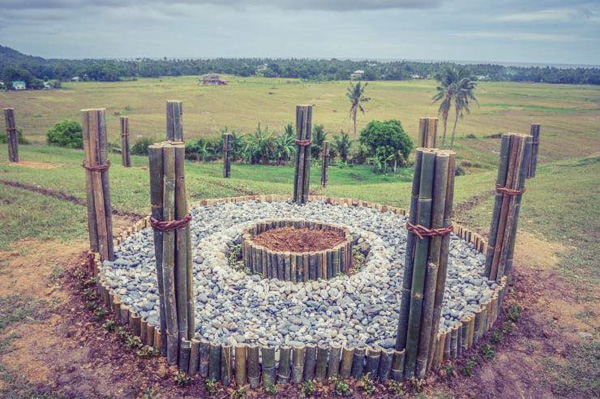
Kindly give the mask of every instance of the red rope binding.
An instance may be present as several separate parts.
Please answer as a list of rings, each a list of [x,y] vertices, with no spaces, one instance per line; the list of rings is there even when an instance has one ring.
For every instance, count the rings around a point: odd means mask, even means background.
[[[17,128],[15,127],[7,127],[6,130],[9,131],[17,131]]]
[[[300,140],[296,139],[295,142],[298,146],[307,146],[311,144],[311,140]]]
[[[418,224],[415,225],[407,221],[406,226],[407,230],[412,233],[416,235],[420,240],[426,237],[441,236],[451,233],[453,230],[453,225],[436,229],[430,229]]]
[[[93,166],[87,165],[86,166],[85,161],[80,165],[86,169],[92,171],[104,171],[109,169],[110,165],[110,161],[108,159],[106,164]]]
[[[521,189],[511,189],[500,185],[496,183],[496,192],[500,194],[511,195],[518,195],[523,194],[526,190],[525,188]]]
[[[151,216],[150,223],[153,228],[160,231],[167,232],[185,227],[189,224],[192,218],[191,213],[187,213],[181,220],[165,221],[160,221]]]

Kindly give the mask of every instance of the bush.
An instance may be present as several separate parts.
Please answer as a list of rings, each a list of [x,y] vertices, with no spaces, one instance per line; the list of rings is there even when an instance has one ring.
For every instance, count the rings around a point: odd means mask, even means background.
[[[372,158],[376,171],[381,172],[386,172],[389,166],[395,170],[397,165],[405,165],[414,145],[411,139],[403,129],[400,121],[396,120],[390,120],[388,121],[372,121],[361,131],[360,138],[360,142],[368,148],[368,155]]]
[[[54,125],[51,129],[47,131],[47,142],[49,145],[77,149],[83,148],[83,138],[82,127],[78,122],[70,120],[64,120]]]
[[[143,155],[147,156],[148,154],[148,147],[153,144],[153,140],[149,138],[145,137],[143,137],[135,142],[135,143],[130,149],[130,153],[133,155]]]
[[[22,130],[17,128],[17,132],[18,144],[26,145],[30,144],[29,140],[25,139],[23,136]],[[8,142],[8,138],[6,133],[4,132],[0,132],[0,143],[5,144]]]

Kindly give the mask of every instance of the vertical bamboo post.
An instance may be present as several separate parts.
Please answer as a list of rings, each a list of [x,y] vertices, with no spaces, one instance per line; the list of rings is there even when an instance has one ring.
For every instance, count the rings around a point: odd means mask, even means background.
[[[530,133],[532,140],[532,146],[530,160],[528,167],[527,174],[527,179],[532,178],[536,175],[539,146],[540,135],[541,131],[541,125],[538,123],[532,123],[530,127]]]
[[[169,141],[183,142],[184,140],[183,134],[182,115],[182,101],[170,100],[166,104],[166,139]]]
[[[294,185],[293,202],[297,204],[304,204],[308,201],[310,173],[310,149],[311,135],[312,109],[312,105],[298,105],[296,108],[296,130],[297,132],[296,147]]]
[[[454,178],[453,168],[454,164],[454,152],[435,149],[418,148],[417,153],[410,216],[407,224],[408,234],[405,266],[405,278],[403,289],[396,349],[404,352],[404,378],[424,378],[427,370],[432,360],[439,321],[441,316],[441,306],[445,285],[449,240],[450,240]]]
[[[223,137],[223,178],[229,178],[231,173],[231,158],[230,160],[231,154],[231,137],[232,137],[231,133],[224,133],[222,137]]]
[[[246,366],[247,348],[245,344],[238,344],[235,348],[235,378],[237,387],[242,387],[246,385]]]
[[[321,181],[321,187],[325,188],[327,186],[328,180],[328,170],[330,155],[329,142],[327,141],[323,141],[322,158]]]
[[[120,119],[121,143],[121,150],[122,166],[127,167],[131,167],[130,148],[130,142],[129,135],[130,137],[129,128],[129,122],[128,117],[121,116]]]
[[[9,162],[19,162],[18,149],[18,134],[15,121],[14,108],[5,108],[4,111],[6,131],[7,138],[8,150]]]
[[[419,119],[419,146],[423,148],[435,148],[437,139],[438,127],[438,118],[423,117]]]
[[[496,187],[496,199],[491,223],[489,243],[486,255],[486,265],[484,275],[490,279],[500,281],[504,275],[509,275],[512,268],[512,259],[517,228],[520,204],[525,188],[525,181],[530,165],[530,157],[532,149],[532,136],[510,133],[502,136],[498,176]]]
[[[86,170],[86,188],[88,211],[88,223],[90,239],[90,245],[93,251],[98,251],[104,260],[114,260],[114,255],[112,225],[112,212],[108,172],[109,162],[107,154],[107,135],[104,109],[82,110],[83,118],[83,135],[85,159],[83,165]]]

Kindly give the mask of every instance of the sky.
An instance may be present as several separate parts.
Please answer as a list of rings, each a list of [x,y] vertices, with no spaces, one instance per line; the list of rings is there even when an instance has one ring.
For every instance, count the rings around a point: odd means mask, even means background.
[[[207,58],[221,57],[322,58],[448,60],[470,61],[600,65],[600,0],[279,0],[0,0],[0,43],[28,54],[52,58],[125,58],[148,57]]]

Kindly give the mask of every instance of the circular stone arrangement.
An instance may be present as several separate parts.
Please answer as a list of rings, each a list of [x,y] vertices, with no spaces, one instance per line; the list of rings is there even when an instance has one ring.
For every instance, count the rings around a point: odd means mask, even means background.
[[[353,258],[353,239],[349,229],[344,227],[321,222],[306,221],[307,220],[280,220],[259,222],[244,231],[242,238],[242,257],[244,266],[249,273],[260,275],[264,278],[273,278],[286,281],[297,282],[322,279],[328,280],[340,274],[346,273],[352,268]]]
[[[218,344],[255,343],[262,345],[334,344],[358,347],[367,345],[389,349],[394,347],[398,324],[407,234],[404,216],[390,211],[384,212],[374,208],[334,204],[322,201],[313,201],[301,207],[289,202],[261,202],[250,200],[242,202],[225,202],[191,208],[191,225],[194,265],[194,291],[196,299],[196,336]],[[364,258],[353,275],[340,274],[334,279],[300,282],[266,279],[236,266],[235,250],[241,246],[244,232],[259,222],[273,220],[300,220],[344,226],[353,238],[355,256],[361,252]],[[151,325],[159,326],[159,310],[152,229],[146,228],[123,239],[116,250],[116,261],[102,264],[103,277],[109,287],[125,305],[132,309]],[[492,301],[499,288],[497,284],[482,277],[485,258],[472,244],[452,233],[450,245],[448,271],[440,329],[442,335],[463,325],[462,320],[481,314],[481,310]]]

